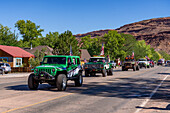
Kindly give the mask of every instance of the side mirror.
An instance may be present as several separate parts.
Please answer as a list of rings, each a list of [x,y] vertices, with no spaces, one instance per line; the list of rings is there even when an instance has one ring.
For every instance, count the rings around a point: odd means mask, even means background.
[[[40,65],[44,64],[42,63],[44,62],[40,62]]]

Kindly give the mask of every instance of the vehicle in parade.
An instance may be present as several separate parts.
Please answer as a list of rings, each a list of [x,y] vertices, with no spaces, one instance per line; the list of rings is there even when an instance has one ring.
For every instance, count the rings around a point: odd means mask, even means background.
[[[148,59],[150,66],[150,67],[154,67],[154,63],[155,64],[153,60],[149,59]]]
[[[158,67],[159,65],[163,65],[165,62],[165,60],[163,59],[159,59],[157,63]]]
[[[73,80],[75,82],[75,86],[82,86],[83,81],[82,72],[83,71],[81,66],[80,63],[80,57],[78,56],[57,55],[56,55],[51,55],[47,56],[44,56],[43,61],[42,63],[41,61],[41,65],[34,68],[34,72],[33,73],[29,75],[28,81],[28,85],[29,89],[34,90],[35,90],[38,88],[39,84],[46,83],[51,84],[49,85],[56,86],[60,92],[66,90],[67,85],[67,81],[69,80]]]
[[[115,69],[116,67],[116,63],[114,61],[110,61],[110,62]]]
[[[102,56],[95,56],[90,58],[88,63],[85,63],[84,67],[85,73],[85,75],[86,77],[91,76],[95,76],[97,72],[98,73],[102,73],[102,76],[105,77],[108,75],[113,75],[113,68],[112,64],[107,61],[109,60],[105,58],[103,54]]]
[[[150,63],[146,60],[148,59],[142,58],[141,58],[138,60],[139,64],[138,64],[140,68],[144,68],[143,67],[146,69],[148,64]]]
[[[137,70],[138,72],[139,68],[138,62],[133,58],[135,57],[128,56],[124,58],[126,59],[125,60],[122,65],[122,71],[128,71],[128,69],[133,69],[133,71],[136,71]]]

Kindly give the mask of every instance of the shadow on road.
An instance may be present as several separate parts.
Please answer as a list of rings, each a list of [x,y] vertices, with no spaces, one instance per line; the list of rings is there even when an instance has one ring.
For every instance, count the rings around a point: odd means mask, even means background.
[[[136,108],[149,109],[162,110],[170,110],[170,104],[168,104],[165,108],[153,107],[143,107],[137,106]]]
[[[160,84],[162,80],[157,79],[153,78],[143,78],[137,77],[139,78],[134,77],[136,78],[114,78],[107,80],[109,81],[101,82],[95,82],[83,83],[83,87],[76,87],[75,88],[74,83],[68,85],[66,92],[73,93],[81,94],[84,95],[93,96],[108,97],[127,98],[127,99],[132,98],[136,98],[140,99],[147,97],[149,97],[153,90]],[[152,99],[163,100],[170,100],[170,80],[165,80],[163,84],[163,86],[159,87],[158,91],[156,93],[152,98]],[[21,85],[9,86],[5,88],[8,90],[13,90],[26,91],[30,91],[28,88],[27,84],[25,85]],[[57,88],[51,86],[47,84],[41,84],[38,89],[38,90],[51,91],[57,92]],[[168,73],[157,73],[160,74],[170,74]]]
[[[157,73],[159,74],[166,75],[170,75],[170,73]]]
[[[153,78],[151,79],[147,79],[135,78],[137,79],[131,78],[118,78],[120,82],[115,82],[114,80],[110,80],[109,82],[100,83],[98,82],[94,82],[87,84],[83,84],[83,89],[80,87],[75,87],[77,88],[72,87],[67,90],[67,92],[71,93],[75,93],[92,96],[110,97],[127,98],[142,98],[149,97],[153,90],[158,86],[161,81]],[[165,87],[161,86],[152,99],[170,100],[170,82],[169,80],[165,80],[164,82],[164,86],[167,86]]]

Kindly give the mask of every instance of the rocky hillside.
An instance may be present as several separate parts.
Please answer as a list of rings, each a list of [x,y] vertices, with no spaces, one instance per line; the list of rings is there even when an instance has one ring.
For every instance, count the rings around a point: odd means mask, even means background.
[[[138,22],[125,25],[117,29],[116,30],[120,33],[122,33],[131,34],[136,37],[137,40],[141,40],[143,39],[154,48],[158,51],[159,50],[163,50],[170,54],[170,17],[165,17],[167,18],[157,18],[146,20],[145,20]],[[110,30],[114,30],[112,29],[103,30],[90,32],[85,34],[82,34],[74,35],[78,38],[80,38],[87,35],[91,35],[93,37],[91,38],[98,36],[102,36]]]

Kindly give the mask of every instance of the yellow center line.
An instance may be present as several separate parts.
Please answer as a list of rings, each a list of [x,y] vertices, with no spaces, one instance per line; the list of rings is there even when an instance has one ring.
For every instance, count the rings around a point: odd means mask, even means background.
[[[28,105],[21,107],[16,108],[8,110],[8,111],[3,112],[1,113],[6,113],[17,110],[25,108],[39,104],[43,103],[54,100],[60,98],[68,96],[73,94],[74,93],[70,93],[65,95],[64,95],[50,99],[42,101]]]

